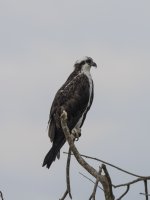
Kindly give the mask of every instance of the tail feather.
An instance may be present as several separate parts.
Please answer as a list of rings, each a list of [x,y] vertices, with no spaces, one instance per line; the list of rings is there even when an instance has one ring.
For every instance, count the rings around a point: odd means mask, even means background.
[[[49,169],[53,161],[55,161],[57,155],[59,155],[59,152],[61,148],[64,144],[65,143],[65,139],[63,139],[63,140],[58,143],[60,144],[56,144],[54,143],[52,147],[49,151],[45,157],[44,161],[43,162],[43,166],[42,164],[43,168],[45,166]]]

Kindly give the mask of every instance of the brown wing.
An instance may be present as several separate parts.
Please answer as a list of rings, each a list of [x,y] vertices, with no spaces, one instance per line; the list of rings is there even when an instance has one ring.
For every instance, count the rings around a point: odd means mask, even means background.
[[[79,74],[75,76],[69,81],[66,81],[66,82],[58,91],[53,101],[50,113],[49,124],[49,136],[52,142],[53,141],[54,141],[57,136],[57,131],[61,129],[60,119],[61,111],[62,108],[65,109],[68,115],[68,127],[69,127],[71,131],[77,123],[80,118],[85,110],[86,110],[89,99],[89,82],[87,77],[83,74]]]

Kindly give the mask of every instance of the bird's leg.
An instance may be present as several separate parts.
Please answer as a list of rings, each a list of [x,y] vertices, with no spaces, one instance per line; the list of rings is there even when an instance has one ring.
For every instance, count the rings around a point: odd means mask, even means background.
[[[81,136],[81,128],[73,128],[71,132],[72,135],[74,140],[78,141],[80,136]]]

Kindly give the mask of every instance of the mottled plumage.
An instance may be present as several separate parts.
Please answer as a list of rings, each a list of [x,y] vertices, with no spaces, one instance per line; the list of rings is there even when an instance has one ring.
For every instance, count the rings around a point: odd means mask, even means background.
[[[48,153],[47,154],[44,160],[43,165],[49,168],[54,160],[56,159],[56,156],[59,157],[59,151],[66,141],[64,134],[61,127],[60,117],[62,110],[66,111],[68,115],[68,119],[67,123],[70,130],[71,131],[75,128],[81,128],[83,124],[86,117],[86,115],[91,106],[93,99],[93,82],[91,77],[90,70],[91,66],[96,66],[96,65],[90,57],[86,57],[82,59],[77,61],[76,62],[74,66],[74,70],[70,75],[66,81],[56,94],[53,102],[51,107],[49,119],[49,127],[48,134],[52,143],[52,147]]]

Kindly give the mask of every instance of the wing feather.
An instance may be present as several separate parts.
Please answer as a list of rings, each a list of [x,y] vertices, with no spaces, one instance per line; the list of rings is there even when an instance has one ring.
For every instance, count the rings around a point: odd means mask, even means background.
[[[61,129],[60,118],[61,110],[63,107],[66,111],[68,115],[68,127],[72,130],[84,112],[87,107],[89,99],[89,82],[87,76],[83,74],[77,74],[73,77],[69,78],[68,79],[64,85],[58,90],[55,97],[50,111],[49,126],[49,136],[52,142],[54,140],[56,133],[56,129]]]

